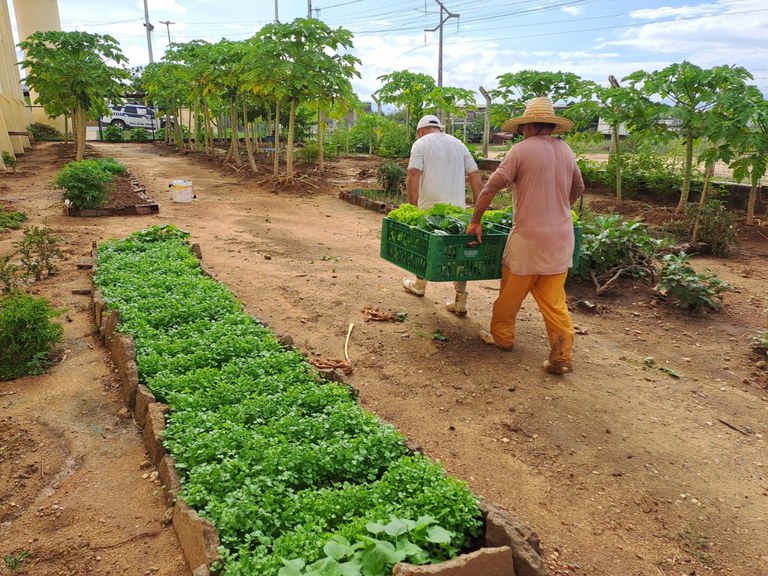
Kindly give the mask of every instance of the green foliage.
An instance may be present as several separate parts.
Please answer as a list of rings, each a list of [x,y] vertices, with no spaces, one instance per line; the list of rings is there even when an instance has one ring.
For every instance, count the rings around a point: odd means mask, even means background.
[[[2,161],[5,166],[10,168],[15,171],[18,161],[15,156],[15,155],[7,151],[2,151]]]
[[[655,289],[661,295],[674,298],[677,302],[679,307],[685,309],[695,309],[705,307],[715,311],[719,310],[722,299],[722,293],[730,289],[730,285],[717,277],[715,273],[696,272],[689,264],[690,256],[683,253],[678,254],[666,254],[661,259],[663,264],[659,276],[659,282]]]
[[[307,566],[303,559],[283,560],[284,567],[279,570],[278,576],[320,576],[336,574],[340,576],[369,576],[389,574],[396,563],[406,561],[417,566],[450,558],[450,552],[430,554],[427,549],[439,549],[451,544],[452,533],[436,525],[435,519],[429,516],[422,516],[417,521],[397,518],[393,515],[386,525],[376,522],[371,522],[366,525],[366,531],[374,536],[361,534],[358,540],[353,543],[343,536],[337,535],[331,538],[322,548],[326,556]]]
[[[41,141],[58,141],[63,140],[63,135],[59,130],[52,126],[42,123],[34,123],[28,126],[28,130],[32,136],[34,140]]]
[[[472,208],[467,209],[447,204],[437,203],[428,210],[422,210],[415,206],[404,202],[397,208],[389,212],[387,217],[392,220],[427,231],[434,234],[464,234],[474,212]],[[512,225],[512,206],[504,210],[486,210],[482,217],[483,231],[488,232],[494,231],[498,233],[497,225],[509,229]]]
[[[643,149],[632,153],[622,154],[620,158],[621,165],[622,193],[623,197],[630,197],[645,193],[663,202],[672,201],[678,198],[682,181],[682,177],[673,161]],[[605,166],[604,183],[609,190],[616,190],[616,161],[613,157]]]
[[[637,221],[624,221],[619,214],[603,215],[583,222],[583,232],[581,250],[578,267],[572,270],[573,275],[586,279],[596,279],[602,277],[611,277],[615,274],[637,278],[645,278],[654,274],[653,261],[664,242],[650,237],[645,226]]]
[[[108,184],[113,180],[113,174],[117,173],[119,163],[111,159],[87,159],[66,164],[58,173],[53,182],[54,187],[58,189],[64,189],[64,199],[69,201],[77,209],[97,208],[105,204],[109,197],[110,192]]]
[[[0,290],[3,294],[13,292],[17,287],[19,282],[22,278],[21,268],[12,262],[12,255],[7,255],[0,258]]]
[[[53,345],[61,341],[63,336],[63,328],[59,324],[52,322],[51,318],[59,316],[61,312],[53,309],[45,298],[31,296],[15,290],[0,298],[0,380],[9,380],[28,375],[42,374]]]
[[[294,154],[297,160],[305,164],[317,163],[319,160],[319,146],[317,141],[310,140],[304,142],[303,146],[295,149]],[[338,151],[337,146],[324,142],[323,153],[324,160],[332,161],[338,158]]]
[[[7,229],[17,229],[21,227],[21,223],[27,220],[27,216],[21,212],[15,211],[6,211],[0,206],[0,231]]]
[[[301,354],[284,349],[270,330],[242,312],[242,305],[225,287],[204,275],[187,242],[187,233],[171,226],[152,228],[100,246],[94,279],[110,307],[121,310],[121,330],[133,335],[140,381],[171,408],[164,443],[175,460],[184,485],[183,498],[216,526],[222,542],[223,574],[277,574],[283,564],[280,558],[302,558],[311,563],[322,558],[325,544],[336,536],[357,542],[367,523],[385,518],[418,518],[427,515],[452,534],[451,543],[429,543],[453,554],[477,536],[481,522],[477,502],[465,484],[446,476],[443,467],[420,456],[408,456],[402,435],[360,406],[348,387],[321,379]]]
[[[124,142],[126,139],[125,131],[119,125],[107,125],[103,128],[104,140],[112,142]]]
[[[20,251],[21,263],[28,275],[33,276],[35,280],[41,280],[44,273],[49,276],[58,271],[54,261],[64,257],[58,245],[62,239],[52,236],[50,228],[33,226],[24,230],[24,239],[14,242],[14,246]]]
[[[697,237],[698,241],[704,242],[710,245],[713,255],[722,257],[726,257],[730,255],[738,242],[737,231],[735,224],[735,215],[727,209],[723,202],[715,199],[711,199],[706,201],[701,210]],[[685,222],[688,232],[692,234],[695,219],[699,208],[698,204],[688,203],[685,210]]]
[[[147,130],[143,128],[134,128],[129,130],[127,134],[127,139],[132,142],[146,142],[152,140],[152,134]]]
[[[9,554],[4,556],[4,561],[6,568],[12,572],[16,571],[20,568],[23,561],[30,555],[30,551],[23,551],[17,555]]]
[[[395,122],[391,122],[384,124],[381,128],[381,135],[379,152],[382,157],[389,158],[405,158],[409,156],[410,152],[410,145],[408,137],[408,130],[406,126]]]
[[[376,171],[377,181],[382,187],[387,195],[396,196],[404,189],[406,180],[406,170],[400,162],[386,159],[378,165]]]

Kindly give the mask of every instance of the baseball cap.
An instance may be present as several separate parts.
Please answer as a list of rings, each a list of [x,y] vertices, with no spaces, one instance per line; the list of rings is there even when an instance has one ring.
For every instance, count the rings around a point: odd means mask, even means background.
[[[428,127],[437,127],[443,130],[443,126],[440,121],[436,116],[432,115],[424,115],[419,121],[417,125],[417,129]]]

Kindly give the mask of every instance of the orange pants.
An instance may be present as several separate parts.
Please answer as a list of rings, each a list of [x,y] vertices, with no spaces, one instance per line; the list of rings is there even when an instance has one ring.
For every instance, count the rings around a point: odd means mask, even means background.
[[[530,275],[524,276],[512,274],[507,267],[503,266],[500,293],[493,306],[490,331],[495,341],[502,347],[513,346],[515,339],[515,325],[518,312],[527,294],[532,294],[543,316],[550,345],[550,361],[571,361],[574,332],[573,323],[567,307],[565,290],[566,272],[553,275]]]

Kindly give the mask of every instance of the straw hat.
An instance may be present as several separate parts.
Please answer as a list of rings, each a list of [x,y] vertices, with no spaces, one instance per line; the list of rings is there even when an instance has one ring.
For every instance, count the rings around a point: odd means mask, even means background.
[[[506,132],[518,133],[518,127],[523,124],[534,123],[547,123],[556,125],[552,133],[557,134],[567,131],[574,126],[574,122],[566,118],[555,116],[553,104],[547,96],[532,98],[527,104],[524,112],[522,116],[512,118],[503,123],[502,130]]]

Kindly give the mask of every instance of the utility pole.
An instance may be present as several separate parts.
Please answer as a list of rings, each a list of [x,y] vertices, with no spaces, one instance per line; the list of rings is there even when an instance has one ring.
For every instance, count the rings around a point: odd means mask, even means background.
[[[175,24],[175,22],[171,21],[159,21],[160,24],[162,24],[166,25],[167,29],[168,41],[168,46],[170,46],[171,42],[169,27],[171,24]]]
[[[424,30],[431,32],[439,30],[439,44],[438,79],[437,83],[438,87],[442,87],[443,52],[443,26],[446,21],[451,18],[458,18],[460,14],[455,14],[449,11],[440,0],[435,0],[440,7],[440,23],[435,28]],[[443,13],[447,14],[444,17]]]
[[[311,0],[307,0],[308,9],[307,16],[308,19],[312,19],[312,2]]]
[[[275,6],[275,23],[279,23],[278,10],[278,0],[275,0],[274,4]]]
[[[144,0],[144,4],[145,18],[144,26],[146,29],[148,49],[149,61],[151,63],[153,63],[153,57],[152,46],[151,33],[154,27],[149,21],[149,15],[148,11],[147,0]]]

